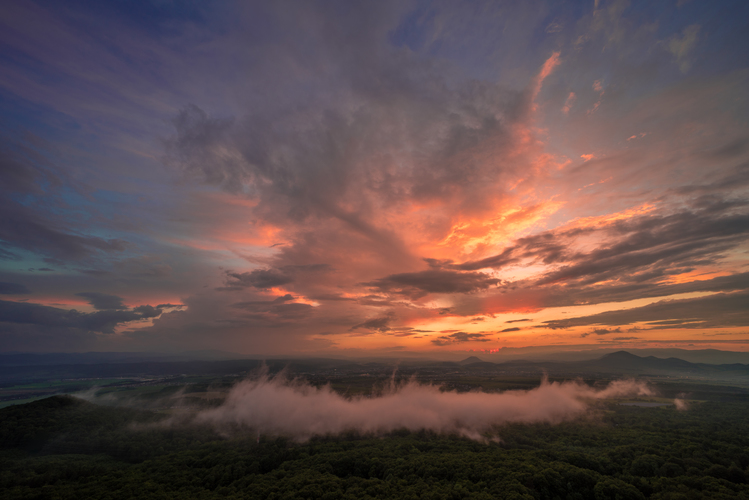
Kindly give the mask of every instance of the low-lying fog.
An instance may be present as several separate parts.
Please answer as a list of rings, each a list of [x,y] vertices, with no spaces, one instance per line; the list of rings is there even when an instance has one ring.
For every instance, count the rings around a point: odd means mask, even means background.
[[[335,392],[328,386],[318,388],[301,381],[290,381],[281,376],[273,378],[263,376],[258,379],[244,381],[236,385],[220,407],[200,412],[195,419],[199,422],[219,425],[237,425],[255,429],[260,433],[291,436],[302,440],[314,435],[334,434],[353,430],[362,433],[385,433],[403,428],[415,431],[424,429],[440,433],[457,433],[477,439],[486,431],[498,424],[517,422],[533,423],[538,422],[556,423],[576,417],[584,413],[592,401],[606,398],[654,394],[645,383],[632,380],[613,381],[604,389],[595,389],[579,381],[553,382],[544,379],[539,387],[529,390],[506,391],[501,393],[440,391],[439,386],[427,385],[412,381],[399,385],[394,384],[377,396],[348,398]]]

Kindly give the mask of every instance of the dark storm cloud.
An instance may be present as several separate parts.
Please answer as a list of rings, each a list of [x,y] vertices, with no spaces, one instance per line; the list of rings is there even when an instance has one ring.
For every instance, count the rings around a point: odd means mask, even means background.
[[[749,291],[721,293],[699,298],[661,301],[645,306],[624,310],[610,311],[593,315],[573,318],[554,320],[544,322],[548,328],[557,329],[589,325],[621,326],[640,322],[663,328],[709,328],[716,327],[749,326]],[[607,333],[614,333],[607,329],[601,329]]]
[[[749,163],[743,162],[729,169],[727,175],[718,179],[706,179],[705,183],[681,186],[672,191],[677,194],[720,194],[733,193],[736,189],[749,185]]]
[[[514,255],[518,253],[517,248],[512,247],[505,250],[500,254],[479,260],[466,262],[461,264],[453,264],[452,261],[441,261],[440,264],[443,267],[468,271],[474,271],[489,268],[498,269],[517,262],[521,259],[520,255]]]
[[[661,297],[694,292],[735,292],[749,290],[749,273],[743,272],[715,276],[715,270],[731,264],[731,256],[739,254],[749,235],[749,216],[746,212],[746,202],[716,199],[710,195],[689,199],[688,209],[665,214],[656,212],[609,222],[558,229],[519,239],[495,257],[458,264],[447,261],[436,262],[433,267],[444,269],[479,269],[486,265],[505,266],[509,264],[544,264],[552,266],[550,271],[540,277],[502,283],[499,293],[489,293],[489,312],[503,311],[512,303],[535,308],[563,307]],[[454,309],[458,315],[474,315],[486,301],[472,303],[469,296]],[[724,304],[726,314],[732,308],[739,323],[746,306],[737,301],[729,301]],[[703,322],[686,322],[696,327],[722,323],[719,317]],[[678,322],[654,325],[672,329]],[[562,319],[549,325],[566,324]],[[589,241],[598,242],[591,250]],[[725,317],[726,324],[735,321]]]
[[[450,268],[454,261],[450,259],[443,259],[423,258],[422,260],[426,262],[431,268],[435,269]]]
[[[102,333],[113,333],[116,326],[120,324],[147,318],[152,318],[161,314],[161,310],[148,306],[140,306],[132,310],[103,310],[91,313],[85,313],[74,310],[67,310],[30,303],[6,301],[0,301],[0,323],[11,323],[33,325],[38,327],[59,328],[69,328]]]
[[[251,287],[262,289],[272,288],[290,283],[294,281],[292,277],[282,271],[275,269],[256,269],[249,272],[239,273],[228,271],[225,272],[227,278],[226,287],[236,289]]]
[[[287,295],[276,297],[275,299],[266,301],[248,301],[236,303],[232,304],[232,307],[248,310],[254,311],[255,310],[264,310],[274,305],[281,304],[285,303],[285,302],[294,300],[294,297],[290,294],[285,294]]]
[[[363,284],[383,292],[400,294],[415,298],[421,297],[429,293],[451,294],[456,293],[468,293],[486,289],[501,284],[500,280],[483,273],[473,272],[461,272],[433,269],[419,272],[395,274]]]
[[[361,194],[374,194],[393,201],[408,199],[433,199],[440,196],[449,196],[473,184],[487,164],[471,161],[456,165],[459,155],[502,131],[503,123],[499,117],[509,106],[507,96],[499,88],[484,84],[470,86],[458,92],[448,91],[428,68],[409,60],[404,52],[385,58],[357,40],[364,52],[350,61],[339,84],[344,85],[353,102],[322,101],[272,117],[256,114],[240,120],[212,118],[195,106],[186,106],[174,120],[176,135],[168,144],[173,163],[208,184],[218,185],[231,192],[259,196],[268,216],[278,212],[274,207],[285,206],[284,214],[294,219],[303,219],[313,214],[337,218],[364,232],[377,230],[364,220],[367,196],[357,201],[351,188],[362,189]],[[405,171],[391,168],[388,155],[407,148],[414,148],[417,152]],[[341,209],[338,204],[345,199],[358,205],[356,212]],[[385,156],[386,161],[374,163],[356,159],[352,154],[365,159]]]
[[[440,72],[435,63],[387,42],[406,7],[400,3],[374,2],[350,8],[324,3],[300,7],[294,11],[267,9],[272,21],[291,42],[279,48],[282,55],[267,63],[283,87],[294,86],[301,72],[307,79],[297,92],[289,92],[274,106],[275,100],[266,98],[236,117],[217,117],[194,105],[186,106],[174,119],[175,135],[166,141],[169,164],[198,181],[258,200],[256,215],[288,229],[304,222],[307,230],[339,221],[337,233],[362,235],[369,243],[367,251],[381,253],[396,262],[414,258],[397,233],[378,221],[384,211],[395,211],[415,201],[440,201],[468,213],[487,208],[500,197],[499,178],[520,168],[514,161],[481,161],[484,157],[516,150],[509,130],[528,115],[523,92],[510,91],[495,83],[451,78],[452,67]],[[303,234],[295,234],[289,246],[313,252]],[[287,251],[278,258],[286,264],[296,264],[283,258],[294,252]],[[315,242],[316,248],[325,248],[322,237]],[[496,179],[492,190],[484,179]],[[264,95],[275,92],[275,88],[263,88]]]
[[[269,311],[270,313],[283,320],[299,320],[308,316],[314,312],[314,306],[304,303],[285,303],[272,306]]]
[[[192,173],[198,174],[206,183],[220,185],[230,191],[235,192],[243,187],[245,175],[240,163],[233,161],[226,161],[216,165],[214,151],[227,140],[226,135],[233,125],[233,119],[218,119],[209,117],[205,112],[193,103],[184,107],[172,121],[177,134],[168,143],[168,147],[173,156],[172,161],[176,162]]]
[[[500,254],[485,259],[458,264],[442,264],[452,269],[475,270],[486,268],[499,268],[528,259],[533,259],[546,264],[563,264],[560,268],[546,275],[535,284],[540,285],[573,281],[591,282],[602,281],[613,276],[634,280],[638,279],[637,272],[646,271],[655,272],[654,277],[659,277],[669,268],[684,265],[690,265],[690,261],[700,259],[700,265],[720,257],[719,253],[734,247],[744,241],[749,233],[749,215],[734,212],[746,204],[730,205],[715,211],[715,203],[700,211],[686,211],[668,215],[647,215],[612,223],[600,228],[577,228],[570,230],[552,231],[517,240],[516,244],[506,249]],[[595,234],[606,238],[608,242],[588,253],[573,253],[569,246],[577,237]],[[657,264],[663,265],[663,269],[651,268]]]
[[[330,266],[326,264],[306,264],[304,265],[287,265],[276,268],[262,269],[257,269],[247,272],[239,273],[229,270],[225,271],[226,281],[226,286],[219,290],[236,290],[251,287],[259,289],[266,289],[284,285],[294,282],[298,276],[313,275],[327,272],[331,270]]]
[[[368,320],[358,324],[350,328],[350,331],[355,331],[361,329],[384,332],[391,330],[389,324],[395,320],[394,315],[387,315]]]
[[[592,230],[577,229],[569,231],[557,232],[551,231],[518,239],[513,246],[508,247],[499,254],[475,261],[470,261],[459,264],[445,262],[445,268],[474,271],[489,268],[499,269],[506,266],[519,263],[525,259],[536,259],[540,262],[550,264],[563,261],[568,257],[567,240]]]
[[[431,340],[432,343],[438,346],[444,346],[462,343],[471,341],[486,342],[492,340],[484,334],[478,333],[468,333],[460,331],[447,335],[441,336]]]
[[[306,264],[302,265],[287,265],[280,268],[283,271],[289,273],[319,273],[328,272],[333,270],[330,265],[326,264]]]
[[[10,295],[19,294],[27,294],[31,293],[29,289],[25,286],[21,284],[15,283],[4,282],[0,282],[0,294],[6,294]]]
[[[749,289],[749,273],[739,273],[734,275],[721,276],[710,279],[671,284],[654,281],[617,284],[594,285],[577,287],[553,286],[549,288],[545,298],[545,304],[551,307],[566,306],[578,303],[621,302],[639,298],[662,297],[683,293],[702,292],[728,292]],[[655,278],[662,276],[662,274],[658,274]]]
[[[597,335],[606,335],[614,333],[622,333],[620,328],[612,329],[601,328],[597,329],[594,329],[592,333],[596,334]]]
[[[501,90],[487,86],[451,92],[427,74],[409,75],[418,66],[400,62],[398,68],[381,68],[377,61],[363,69],[358,66],[367,58],[357,59],[345,71],[374,73],[379,86],[393,87],[388,95],[383,88],[372,89],[368,79],[353,75],[356,87],[344,77],[341,81],[350,100],[314,102],[265,117],[260,113],[232,121],[213,119],[197,108],[184,109],[176,121],[177,135],[170,144],[174,164],[203,181],[260,200],[255,212],[268,221],[289,227],[314,220],[315,226],[335,219],[344,226],[339,230],[360,234],[371,242],[369,250],[392,255],[391,261],[410,258],[409,250],[395,233],[378,225],[379,207],[386,205],[391,209],[420,200],[450,202],[468,212],[487,206],[498,194],[476,179],[501,176],[501,163],[474,161],[471,148],[481,147],[489,151],[513,147],[504,135],[502,115],[508,106]],[[299,234],[291,246],[304,246],[310,244]],[[402,158],[407,150],[410,158]]]
[[[524,297],[541,307],[553,307],[592,303],[615,302],[693,292],[726,292],[749,289],[749,273],[738,273],[706,279],[677,280],[677,276],[710,266],[717,266],[744,243],[749,233],[749,219],[744,201],[727,203],[702,197],[691,201],[698,210],[684,210],[669,214],[649,214],[593,226],[549,231],[520,239],[495,257],[458,264],[447,261],[432,262],[442,269],[481,269],[487,266],[496,269],[519,262],[552,265],[552,270],[536,279],[528,279],[502,284],[501,296],[504,303],[511,303],[514,297],[522,303]],[[597,247],[585,252],[574,249],[579,238],[599,240]],[[475,314],[474,308],[468,308],[464,314]]]
[[[704,213],[681,213],[670,216],[656,217],[645,217],[632,221],[616,222],[609,231],[623,238],[615,243],[586,254],[575,255],[575,262],[547,275],[539,281],[540,285],[570,280],[599,281],[615,276],[627,276],[631,279],[637,279],[636,272],[658,263],[668,266],[677,266],[690,259],[704,259],[731,248],[744,241],[749,231],[749,215],[720,214],[716,217]]]
[[[288,294],[277,297],[273,300],[261,301],[248,301],[231,304],[231,308],[240,309],[249,313],[246,317],[257,320],[262,320],[269,323],[299,319],[310,315],[313,311],[314,307],[305,303],[293,303],[294,297]]]
[[[390,307],[394,305],[399,301],[395,300],[392,300],[376,295],[368,295],[355,299],[358,304],[366,306],[385,307]]]
[[[86,298],[93,307],[98,310],[123,310],[128,308],[122,302],[123,299],[117,296],[94,292],[82,292],[75,295]]]
[[[330,293],[332,294],[326,294],[314,295],[310,297],[313,300],[325,301],[344,302],[354,302],[358,299],[351,297],[347,297],[340,294]]]
[[[142,306],[137,306],[132,309],[133,312],[140,315],[140,318],[145,319],[158,317],[163,312],[161,308],[148,305],[140,305]]]

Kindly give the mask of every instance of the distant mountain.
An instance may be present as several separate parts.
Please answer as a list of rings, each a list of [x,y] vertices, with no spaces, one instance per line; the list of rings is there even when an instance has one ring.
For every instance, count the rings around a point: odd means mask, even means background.
[[[677,358],[658,358],[653,356],[641,357],[626,351],[619,351],[602,356],[600,359],[575,363],[579,370],[590,372],[635,375],[660,375],[677,374],[681,376],[695,376],[712,377],[721,375],[726,376],[744,376],[749,377],[749,365],[741,364],[734,364],[714,365],[703,363],[693,363]]]
[[[502,362],[523,360],[537,362],[574,362],[599,359],[601,356],[624,350],[630,353],[641,357],[654,356],[658,358],[676,358],[695,363],[720,364],[729,364],[736,363],[749,364],[749,352],[722,351],[715,349],[648,348],[642,349],[628,348],[624,349],[596,348],[587,348],[581,345],[580,350],[561,350],[547,346],[538,347],[512,348],[501,348],[498,353],[487,354],[485,358],[494,362]]]
[[[627,351],[621,350],[623,351],[618,351],[604,355],[598,359],[602,361],[615,362],[636,362],[642,359],[642,357],[633,354]]]
[[[690,372],[699,370],[699,365],[676,358],[666,358],[668,359],[657,358],[653,356],[641,357],[625,351],[619,351],[605,355],[599,359],[586,363],[592,366],[600,366],[601,368],[631,370],[669,370]]]
[[[403,360],[398,363],[324,358],[282,359],[199,359],[197,354],[162,355],[147,353],[18,354],[0,354],[0,383],[9,384],[27,381],[57,379],[133,377],[167,377],[184,375],[250,375],[264,366],[273,374],[285,369],[292,375],[330,377],[346,374],[376,374],[390,376],[397,365],[401,374],[428,373],[432,370],[458,370],[472,373],[533,376],[540,376],[545,373],[555,377],[584,377],[588,375],[678,377],[729,381],[749,386],[749,365],[736,363],[717,365],[691,362],[676,358],[642,357],[626,351],[615,351],[595,359],[576,361],[539,361],[517,360],[494,364],[473,355],[458,362],[431,360]]]
[[[458,362],[459,365],[467,365],[477,363],[484,363],[484,360],[481,359],[475,356],[471,356],[469,357],[464,359]]]
[[[724,351],[713,349],[697,349],[693,350],[673,348],[653,348],[649,349],[627,349],[627,351],[638,356],[643,357],[653,356],[657,358],[676,358],[693,363],[716,364],[734,364],[736,363],[749,364],[749,352],[742,352]]]
[[[465,363],[465,361],[458,363],[466,369],[487,371],[496,371],[503,374],[536,374],[547,373],[553,376],[585,376],[594,374],[612,376],[633,376],[682,377],[730,381],[749,385],[749,364],[728,364],[716,365],[701,363],[693,363],[677,358],[658,358],[653,356],[641,357],[626,351],[615,351],[598,358],[579,361],[539,361],[517,360],[494,364],[486,363]]]

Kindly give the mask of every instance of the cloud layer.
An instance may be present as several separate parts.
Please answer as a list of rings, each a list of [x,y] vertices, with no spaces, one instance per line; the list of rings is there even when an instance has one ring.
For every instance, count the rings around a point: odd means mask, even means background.
[[[428,351],[436,355],[457,350],[615,341],[589,331],[623,329],[618,344],[702,341],[702,333],[745,341],[749,218],[749,61],[744,52],[725,48],[749,45],[743,2],[654,6],[615,0],[584,4],[577,2],[373,2],[222,3],[181,5],[139,0],[135,9],[120,5],[31,1],[0,6],[1,106],[7,124],[0,128],[0,287],[4,302],[0,341],[6,349],[221,349],[251,354],[332,354]]]
[[[328,386],[317,388],[302,382],[289,381],[278,376],[242,382],[233,388],[224,404],[219,408],[202,412],[196,420],[217,425],[237,425],[253,429],[264,434],[291,436],[303,440],[315,435],[337,434],[348,431],[364,433],[385,433],[404,428],[415,432],[423,429],[440,433],[456,433],[481,440],[481,434],[505,423],[557,423],[580,416],[588,410],[590,401],[636,395],[652,395],[651,391],[645,384],[631,380],[619,380],[602,389],[595,389],[579,381],[562,383],[543,380],[538,388],[526,391],[508,391],[501,393],[470,392],[466,393],[442,391],[437,386],[420,384],[413,381],[391,387],[378,396],[346,398],[335,392]]]

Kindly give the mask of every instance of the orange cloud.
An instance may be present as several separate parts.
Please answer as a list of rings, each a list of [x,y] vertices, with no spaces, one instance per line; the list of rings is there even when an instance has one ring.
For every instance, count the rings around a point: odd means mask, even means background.
[[[561,110],[563,114],[568,114],[574,104],[576,100],[576,95],[574,92],[570,92],[566,100],[564,105]]]
[[[545,62],[540,71],[533,82],[531,95],[530,98],[532,109],[536,109],[535,101],[542,87],[543,82],[553,71],[560,63],[560,52],[554,52]]]

